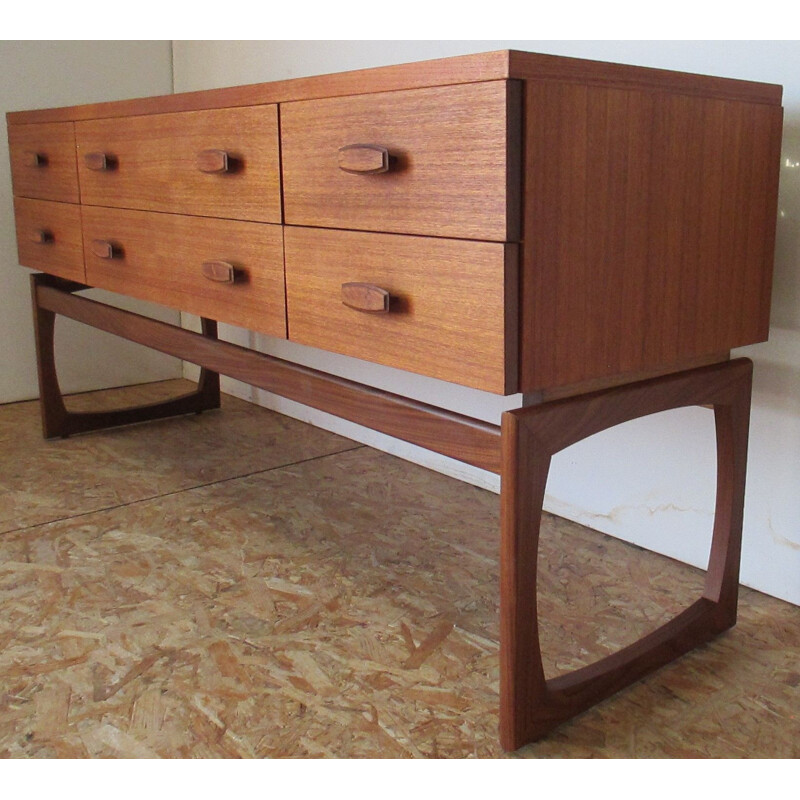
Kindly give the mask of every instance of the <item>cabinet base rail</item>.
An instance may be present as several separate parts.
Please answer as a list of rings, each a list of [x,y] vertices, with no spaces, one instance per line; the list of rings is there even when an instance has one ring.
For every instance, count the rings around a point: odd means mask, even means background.
[[[31,279],[44,436],[51,438],[220,407],[219,374],[223,374],[282,396],[501,475],[500,602],[500,741],[510,751],[546,736],[554,728],[736,624],[736,618],[752,375],[752,364],[747,358],[729,361],[505,412],[499,427],[219,340],[215,321],[203,320],[201,334],[75,295],[89,286],[37,273]],[[711,548],[703,596],[669,622],[625,648],[593,664],[556,678],[545,679],[539,642],[537,606],[537,568],[539,531],[550,460],[555,453],[596,433],[643,416],[693,405],[713,407],[717,450],[717,495]],[[66,411],[57,378],[54,350],[55,319],[58,314],[202,366],[197,391],[169,401],[130,409],[82,414]]]
[[[287,398],[495,473],[500,473],[500,427],[344,379],[217,339],[216,330],[206,323],[207,331],[201,334],[72,294],[90,287],[35,273],[32,279],[40,379],[44,376],[47,391],[42,391],[43,404],[60,404],[53,352],[53,318],[59,314],[200,366],[208,371],[228,376]],[[50,432],[46,436],[65,435],[56,429]]]

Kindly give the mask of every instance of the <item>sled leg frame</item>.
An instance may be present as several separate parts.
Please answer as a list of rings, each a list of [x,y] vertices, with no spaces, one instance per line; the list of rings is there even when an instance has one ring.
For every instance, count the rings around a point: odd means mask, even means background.
[[[220,389],[219,374],[202,368],[196,390],[164,401],[132,407],[96,412],[72,412],[67,410],[57,377],[54,342],[56,313],[40,303],[39,288],[45,286],[71,293],[90,288],[82,284],[43,274],[32,274],[31,279],[32,299],[43,435],[47,439],[68,437],[77,434],[219,408],[220,404]],[[201,323],[203,336],[217,340],[217,322],[203,318]]]
[[[589,394],[506,412],[502,419],[501,556],[501,684],[500,723],[501,744],[507,750],[515,750],[546,735],[552,729],[733,626],[736,620],[752,375],[752,363],[747,359],[740,359]],[[629,646],[586,667],[549,680],[545,678],[539,641],[537,607],[537,556],[542,507],[551,456],[570,445],[623,422],[672,409],[696,405],[714,408],[717,452],[716,506],[710,557],[702,596],[670,621]]]

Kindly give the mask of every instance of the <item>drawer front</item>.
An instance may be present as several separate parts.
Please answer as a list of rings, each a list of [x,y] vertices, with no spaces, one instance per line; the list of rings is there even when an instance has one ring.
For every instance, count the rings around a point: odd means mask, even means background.
[[[227,220],[219,220],[137,211],[83,207],[83,227],[87,282],[92,285],[282,338],[286,336],[282,230],[280,226]]]
[[[270,105],[77,122],[78,164],[82,200],[85,204],[277,223],[281,222],[280,179],[277,106]]]
[[[287,300],[289,340],[499,394],[513,393],[516,389],[517,245],[289,227],[285,229]],[[357,310],[344,302],[376,309],[381,289],[389,294],[388,312]]]
[[[519,239],[519,172],[520,132],[519,85],[512,80],[289,103],[281,105],[281,129],[286,223],[293,224],[503,241]],[[372,172],[382,168],[382,152],[373,148],[385,148],[388,152],[388,171]]]
[[[74,125],[70,122],[16,125],[8,125],[8,134],[13,190],[15,196],[74,203],[80,201],[76,163]]]
[[[81,282],[85,281],[80,205],[22,198],[15,198],[14,202],[19,263],[24,266],[68,279]]]

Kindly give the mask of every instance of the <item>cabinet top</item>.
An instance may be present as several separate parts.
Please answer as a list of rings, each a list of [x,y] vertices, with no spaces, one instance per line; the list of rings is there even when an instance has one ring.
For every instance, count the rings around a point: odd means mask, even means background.
[[[661,91],[780,106],[783,88],[777,85],[605,62],[511,50],[497,51],[271,82],[151,97],[56,108],[8,112],[6,116],[9,125],[92,119],[254,105],[495,80],[514,79],[588,84],[651,91]]]

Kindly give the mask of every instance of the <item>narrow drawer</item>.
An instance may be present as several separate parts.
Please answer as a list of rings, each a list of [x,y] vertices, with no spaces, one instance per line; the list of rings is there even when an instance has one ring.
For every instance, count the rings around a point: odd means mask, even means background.
[[[13,190],[15,196],[74,203],[80,201],[76,164],[75,139],[73,122],[14,125],[8,125],[8,134]]]
[[[293,224],[503,241],[519,240],[519,197],[520,107],[519,84],[514,81],[491,82],[288,103],[281,106],[281,130],[286,223]]]
[[[14,202],[19,263],[24,266],[64,278],[81,282],[85,281],[80,205],[22,198],[15,198]]]
[[[169,214],[90,207],[83,207],[83,226],[87,282],[92,285],[282,338],[286,336],[282,230],[280,226],[228,220],[217,220]]]
[[[286,227],[285,238],[289,340],[499,394],[515,392],[517,379],[517,245],[318,229]],[[381,311],[381,297],[387,296],[387,311]]]
[[[77,122],[78,162],[82,201],[86,204],[277,223],[281,221],[280,179],[277,106],[270,105]]]

